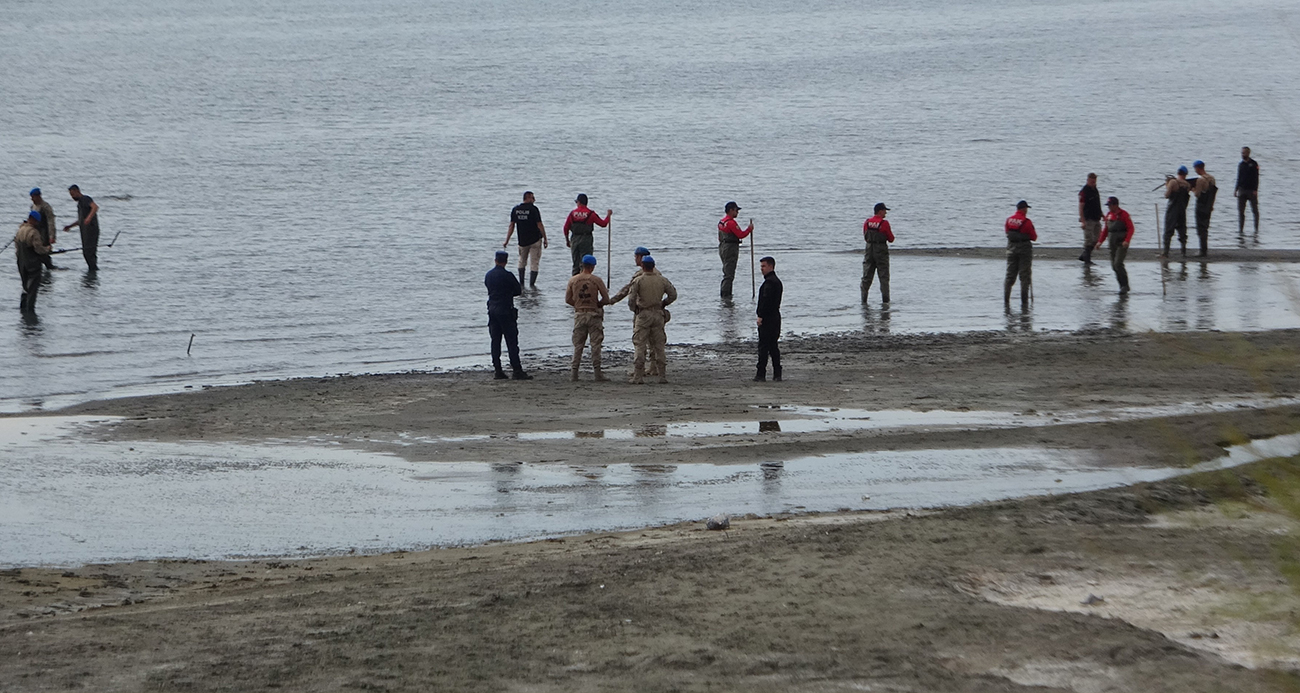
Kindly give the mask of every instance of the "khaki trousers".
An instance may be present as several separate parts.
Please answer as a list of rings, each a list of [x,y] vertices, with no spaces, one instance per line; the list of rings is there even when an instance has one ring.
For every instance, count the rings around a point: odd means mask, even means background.
[[[666,373],[666,338],[664,317],[662,309],[643,309],[635,316],[633,338],[635,352],[632,382],[639,382],[644,378],[647,353],[650,361],[657,365],[660,378],[664,378]]]

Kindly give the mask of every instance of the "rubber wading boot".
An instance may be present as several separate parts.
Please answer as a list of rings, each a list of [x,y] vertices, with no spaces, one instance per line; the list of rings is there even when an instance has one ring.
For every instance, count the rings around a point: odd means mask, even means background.
[[[762,371],[758,371],[752,380],[755,382],[766,382],[766,374]]]
[[[1091,260],[1091,255],[1093,250],[1093,246],[1087,246],[1079,258],[1080,262],[1081,261],[1087,265],[1093,264]]]
[[[1186,258],[1187,252],[1187,245],[1185,241],[1180,241],[1181,249],[1181,255]]]
[[[594,374],[594,380],[598,382],[608,382],[609,378],[603,375],[602,368],[600,364],[593,364]]]
[[[522,286],[525,278],[525,269],[520,268],[517,270],[518,274],[518,279],[521,286]]]
[[[518,371],[514,371],[512,378],[515,380],[532,380],[535,378],[524,371],[520,370]]]
[[[494,379],[499,380],[504,380],[510,378],[502,369],[498,368],[495,372]]]
[[[782,382],[782,369],[779,367],[774,367],[773,372],[773,381],[778,382]]]
[[[1004,304],[1008,304],[1010,303],[1012,287],[1013,285],[1010,283],[1004,283]]]
[[[538,275],[538,271],[531,271],[529,278],[529,284],[531,288],[535,288]],[[521,275],[521,285],[522,283],[522,273]]]
[[[578,367],[572,367],[571,370],[571,381],[576,382],[579,380],[579,371]]]

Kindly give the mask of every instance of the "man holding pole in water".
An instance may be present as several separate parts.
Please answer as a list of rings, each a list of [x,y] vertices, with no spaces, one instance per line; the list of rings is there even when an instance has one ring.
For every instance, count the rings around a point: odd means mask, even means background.
[[[32,188],[29,194],[32,203],[31,209],[40,213],[41,217],[41,224],[40,229],[43,243],[52,246],[57,240],[57,229],[54,212],[50,204],[43,200],[41,188]],[[44,266],[52,270],[56,268],[52,261],[52,255],[46,254],[41,256]]]
[[[523,202],[512,209],[507,236],[502,248],[507,248],[512,235],[517,229],[519,258],[518,267],[518,280],[522,286],[524,279],[525,267],[529,265],[531,270],[529,285],[535,287],[539,269],[540,256],[543,248],[548,246],[548,241],[538,208],[534,205],[535,197],[531,191],[526,191],[523,195]]]
[[[1096,245],[1098,250],[1109,237],[1109,248],[1111,265],[1120,287],[1120,294],[1127,294],[1130,290],[1128,278],[1124,262],[1135,228],[1129,213],[1121,208],[1117,197],[1111,196],[1107,201],[1108,213],[1105,218],[1105,222]]]
[[[573,265],[571,274],[576,275],[581,271],[583,257],[594,254],[593,226],[607,227],[612,216],[612,210],[607,210],[607,215],[603,220],[593,211],[587,208],[588,198],[586,194],[579,194],[575,200],[577,207],[569,213],[563,228],[567,247],[571,249]]]
[[[743,239],[750,235],[754,230],[752,218],[747,228],[742,230],[736,220],[740,208],[735,201],[728,201],[724,208],[725,215],[718,223],[719,254],[723,268],[723,275],[720,288],[720,297],[726,299],[732,298],[734,276],[740,253],[740,245]]]
[[[44,241],[40,229],[43,224],[41,213],[32,209],[25,220],[21,223],[13,240],[22,289],[20,308],[22,314],[35,317],[35,305],[41,278],[42,262],[40,258],[50,253],[50,245]]]
[[[1168,201],[1165,215],[1162,257],[1169,257],[1173,235],[1177,232],[1183,256],[1186,256],[1187,230],[1186,210],[1190,200],[1191,186],[1187,179],[1188,169],[1184,166],[1180,166],[1177,171],[1177,177],[1167,177],[1165,189],[1165,196]]]
[[[1192,165],[1197,177],[1193,182],[1192,193],[1196,197],[1195,216],[1197,232],[1200,248],[1199,257],[1205,257],[1208,253],[1208,231],[1213,208],[1218,191],[1215,178],[1206,172],[1204,161],[1198,160]]]
[[[99,207],[90,196],[82,194],[77,185],[69,186],[70,197],[77,202],[78,209],[76,222],[67,225],[62,229],[66,231],[74,226],[80,227],[83,256],[90,272],[97,272],[97,248],[100,232],[98,216]]]
[[[877,203],[874,207],[874,215],[865,221],[863,229],[864,238],[867,245],[863,262],[863,273],[861,281],[861,299],[864,304],[875,275],[879,273],[882,304],[888,304],[890,300],[889,279],[889,255],[888,244],[895,240],[889,223],[885,218],[889,210],[884,203]]]
[[[1020,290],[1022,306],[1029,302],[1032,279],[1032,242],[1038,239],[1035,228],[1031,220],[1027,218],[1027,210],[1031,207],[1024,199],[1016,204],[1017,212],[1006,220],[1004,228],[1007,239],[1007,266],[1004,284],[1004,304],[1009,306],[1012,288],[1018,276],[1021,284]]]

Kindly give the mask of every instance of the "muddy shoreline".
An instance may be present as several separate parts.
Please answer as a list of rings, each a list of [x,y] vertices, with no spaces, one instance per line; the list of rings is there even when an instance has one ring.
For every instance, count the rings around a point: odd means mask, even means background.
[[[701,523],[529,543],[308,560],[148,561],[67,569],[25,568],[0,572],[0,688],[8,690],[1291,690],[1300,685],[1300,464],[1292,460],[1260,462],[1229,471],[1065,497],[1027,499],[938,512],[865,512],[737,518],[727,533],[707,532]],[[1300,392],[1298,332],[1160,334],[1092,333],[865,336],[856,334],[786,340],[787,382],[751,383],[751,344],[674,348],[667,385],[572,382],[559,358],[536,366],[537,380],[522,383],[492,381],[486,372],[403,374],[265,382],[172,395],[85,403],[57,413],[126,416],[97,430],[107,440],[295,441],[325,435],[345,448],[389,452],[423,464],[455,459],[516,460],[535,464],[598,460],[618,463],[743,462],[841,451],[1021,447],[1094,451],[1115,464],[1185,465],[1221,455],[1224,445],[1300,430],[1300,408],[1285,399]],[[1263,404],[1183,415],[994,430],[916,428],[679,438],[528,440],[519,433],[661,426],[680,421],[751,421],[762,406],[1005,412],[1008,417],[1252,399]],[[766,408],[762,419],[782,420],[791,413]],[[626,353],[611,354],[616,375],[627,363]]]

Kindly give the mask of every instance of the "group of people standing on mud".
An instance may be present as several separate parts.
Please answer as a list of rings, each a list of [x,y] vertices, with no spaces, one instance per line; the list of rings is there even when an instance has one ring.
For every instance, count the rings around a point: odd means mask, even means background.
[[[587,195],[579,194],[562,230],[573,260],[572,275],[566,286],[566,303],[574,308],[573,347],[570,379],[577,382],[583,353],[589,344],[595,381],[609,381],[602,369],[604,307],[626,299],[634,315],[633,330],[634,359],[630,383],[642,384],[647,376],[657,376],[660,383],[667,383],[666,338],[665,325],[672,319],[668,306],[677,300],[677,289],[657,268],[657,262],[646,247],[638,246],[634,252],[636,269],[627,284],[611,296],[605,282],[595,273],[594,226],[607,227],[613,215],[609,209],[603,219],[587,207]],[[512,209],[504,249],[517,233],[519,248],[517,277],[506,268],[510,255],[505,249],[495,252],[495,265],[485,276],[492,358],[496,379],[532,380],[521,364],[518,342],[518,312],[512,300],[522,294],[526,270],[530,287],[536,287],[541,249],[550,245],[532,192],[524,192],[523,202]],[[765,381],[769,359],[774,381],[783,379],[778,345],[783,287],[775,272],[775,258],[765,257],[759,262],[765,280],[758,292],[756,319],[759,335],[759,358],[755,381]],[[743,231],[735,220],[740,208],[734,200],[724,205],[725,216],[719,221],[720,255],[723,261],[722,297],[730,299],[741,239],[753,232],[753,222]],[[513,375],[506,375],[501,359],[504,340]]]
[[[32,188],[29,192],[31,206],[11,242],[14,246],[22,290],[19,309],[24,316],[35,317],[35,306],[42,276],[42,268],[56,269],[51,255],[69,251],[53,250],[58,231],[55,212],[49,202],[45,200],[41,188]],[[77,205],[77,220],[64,226],[62,232],[79,226],[82,244],[80,248],[90,273],[97,273],[97,252],[99,236],[99,207],[90,196],[83,194],[76,184],[68,188],[69,196]]]
[[[614,211],[608,210],[603,218],[589,208],[587,195],[578,195],[562,229],[572,258],[572,276],[566,287],[566,302],[574,308],[573,350],[570,379],[577,381],[583,352],[589,343],[596,381],[606,381],[601,362],[604,308],[627,298],[634,317],[633,341],[635,352],[631,382],[640,384],[648,374],[666,380],[665,326],[672,317],[667,307],[677,299],[677,290],[656,268],[656,261],[644,245],[635,250],[636,271],[628,283],[613,296],[595,271],[593,228],[609,226]],[[541,250],[550,244],[532,192],[524,192],[523,202],[512,209],[506,238],[496,255],[494,268],[486,275],[491,353],[497,379],[508,379],[501,362],[501,342],[505,341],[515,379],[530,380],[519,359],[517,315],[512,299],[521,294],[527,270],[529,286],[536,287]],[[1078,219],[1084,235],[1084,248],[1078,259],[1090,267],[1094,250],[1107,246],[1121,296],[1131,291],[1124,261],[1135,232],[1134,220],[1115,195],[1106,198],[1104,211],[1095,173],[1090,173],[1078,196]],[[1209,228],[1218,188],[1202,160],[1192,163],[1197,177],[1189,179],[1186,166],[1165,179],[1166,206],[1161,257],[1167,259],[1175,233],[1186,257],[1188,204],[1196,198],[1195,217],[1201,257],[1207,256]],[[1004,223],[1007,245],[1003,300],[1009,306],[1015,284],[1019,281],[1021,303],[1032,301],[1033,243],[1039,239],[1026,201],[1022,199]],[[775,258],[765,257],[759,262],[765,282],[757,293],[758,360],[755,381],[765,381],[770,358],[775,381],[782,379],[779,345],[782,284],[775,272]],[[860,294],[864,304],[877,277],[882,304],[890,304],[889,244],[895,240],[885,203],[877,203],[863,225],[864,250]],[[754,231],[753,219],[743,229],[738,221],[739,204],[729,201],[717,226],[722,275],[719,291],[721,299],[731,299],[741,245]],[[1257,234],[1259,225],[1258,206],[1259,166],[1244,146],[1233,191],[1238,203],[1239,232],[1244,234],[1246,206],[1250,205]],[[517,277],[507,270],[509,242],[516,234],[519,247]]]

